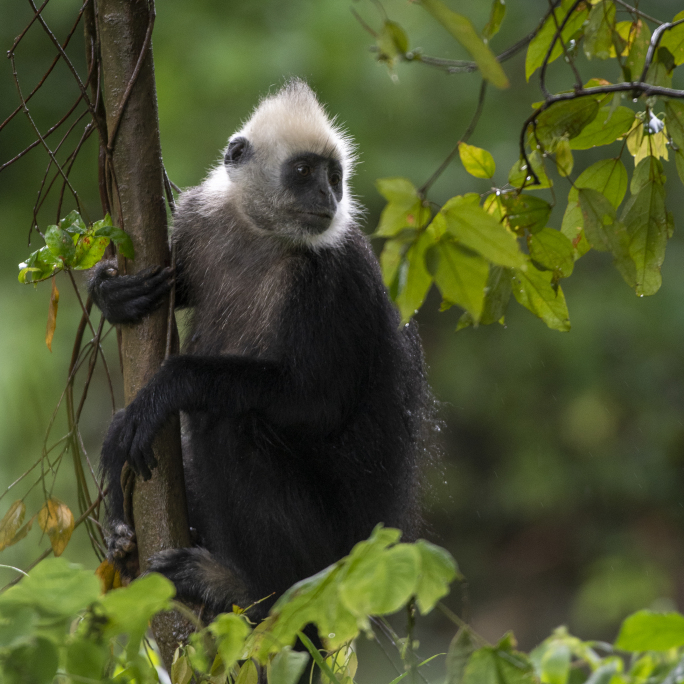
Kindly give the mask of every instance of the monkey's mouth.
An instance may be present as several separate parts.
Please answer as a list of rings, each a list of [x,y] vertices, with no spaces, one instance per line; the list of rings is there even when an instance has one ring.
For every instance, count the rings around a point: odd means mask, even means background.
[[[302,213],[313,216],[323,219],[332,220],[333,216],[333,213],[328,211],[323,211],[315,212],[307,211]]]

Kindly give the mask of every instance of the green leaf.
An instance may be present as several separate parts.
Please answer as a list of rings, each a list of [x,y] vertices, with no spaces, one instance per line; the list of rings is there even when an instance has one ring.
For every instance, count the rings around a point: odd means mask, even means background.
[[[615,28],[615,20],[616,8],[614,3],[610,0],[602,0],[591,9],[588,19],[588,23],[585,29],[584,46],[585,53],[588,59],[595,57],[604,60],[610,58],[613,45],[613,32]]]
[[[478,322],[482,310],[486,284],[488,275],[488,263],[483,257],[461,249],[458,245],[447,242],[440,242],[437,246],[439,257],[439,263],[435,276],[435,283],[446,301],[460,306],[470,313],[474,320]]]
[[[251,632],[251,628],[247,623],[245,618],[235,613],[225,613],[220,615],[209,625],[209,629],[214,636],[216,640],[217,649],[226,669],[230,669],[243,655],[245,647],[245,641]]]
[[[638,193],[632,196],[626,205],[621,218],[631,238],[629,251],[636,268],[636,295],[653,295],[660,287],[662,280],[660,269],[664,259],[669,227],[668,218],[665,206],[665,189],[660,182],[650,181],[641,188]],[[647,158],[640,164],[653,164],[662,167],[656,158]]]
[[[421,228],[429,217],[429,211],[424,207],[415,187],[407,178],[384,178],[376,180],[376,187],[380,193],[388,202],[381,215],[380,222],[374,236],[379,237],[393,237],[406,228]]]
[[[68,233],[57,226],[53,225],[48,228],[45,234],[45,241],[48,248],[54,257],[59,259],[69,264],[73,258],[75,253],[75,246],[72,238]]]
[[[582,188],[595,190],[603,194],[616,209],[621,203],[626,193],[628,182],[628,176],[626,168],[620,159],[605,159],[593,164],[580,174],[575,183],[575,187],[569,191],[568,201],[578,201],[578,189]]]
[[[556,162],[558,173],[563,177],[569,176],[572,172],[574,161],[571,149],[570,143],[567,139],[563,138],[557,142],[555,150],[556,158]]]
[[[64,618],[72,617],[98,599],[100,592],[100,582],[92,571],[84,570],[78,565],[71,564],[62,558],[47,558],[40,563],[16,585],[6,590],[0,597],[0,616],[11,615],[22,608],[30,607],[43,617]]]
[[[18,277],[19,282],[23,284],[28,283],[34,283],[48,278],[60,270],[64,268],[64,262],[53,255],[47,246],[32,253],[26,261],[18,265],[20,271]]]
[[[505,0],[493,0],[489,21],[485,26],[483,30],[483,39],[488,42],[499,30],[502,22],[505,16],[506,9]]]
[[[483,647],[473,653],[467,663],[462,681],[463,684],[533,684],[534,680],[532,667],[522,654],[514,653],[494,647]]]
[[[559,286],[553,287],[552,282],[553,274],[549,271],[541,271],[531,266],[525,272],[515,268],[512,282],[513,294],[518,302],[544,321],[549,328],[561,331],[570,331],[570,322],[563,292]]]
[[[427,541],[420,539],[414,545],[420,555],[420,569],[415,590],[416,602],[421,614],[425,615],[431,611],[439,600],[448,594],[450,584],[456,579],[463,579],[452,556],[446,550]]]
[[[470,629],[467,625],[460,628],[455,636],[450,643],[446,659],[446,664],[447,676],[445,684],[461,684],[468,661],[477,648]]]
[[[275,655],[268,668],[268,684],[297,684],[309,661],[309,653],[294,651],[290,647],[286,647]]]
[[[614,109],[609,106],[599,108],[596,118],[583,129],[580,134],[573,138],[570,142],[570,148],[580,150],[609,144],[628,133],[633,123],[636,114],[628,107],[620,106]]]
[[[135,580],[125,587],[110,591],[101,598],[100,606],[108,621],[102,632],[106,638],[125,633],[129,635],[127,650],[128,657],[132,657],[136,653],[149,621],[156,613],[169,608],[170,600],[175,594],[175,587],[168,579],[158,573],[151,573]]]
[[[621,650],[633,652],[650,651],[663,651],[684,646],[684,616],[679,613],[657,613],[647,610],[642,610],[626,618],[622,624],[618,637],[615,643],[615,647]]]
[[[400,25],[395,22],[387,20],[384,24],[382,29],[378,35],[376,41],[379,55],[378,60],[389,62],[391,67],[397,60],[407,52],[409,47],[408,36]]]
[[[451,10],[440,0],[420,0],[420,4],[466,49],[477,64],[484,79],[491,82],[497,88],[509,88],[509,82],[501,66],[495,56],[478,35],[471,21],[466,17]]]
[[[76,270],[82,270],[89,269],[100,261],[109,242],[109,237],[95,237],[88,234],[80,236],[76,245],[75,253],[71,261],[71,267]]]
[[[67,651],[66,669],[69,675],[76,677],[98,681],[102,680],[104,667],[108,656],[109,645],[104,643],[99,644],[89,641],[79,639],[68,644]]]
[[[668,49],[674,58],[674,62],[677,66],[684,63],[684,22],[675,27],[666,31],[660,40],[660,45]],[[684,11],[681,11],[673,18],[671,23],[684,19]]]
[[[508,180],[511,185],[517,188],[522,188],[524,183],[526,189],[542,189],[551,187],[553,184],[547,175],[544,167],[543,160],[538,150],[535,149],[528,154],[529,161],[540,182],[540,185],[531,185],[533,178],[529,172],[527,165],[523,157],[522,157],[514,164],[509,173]]]
[[[681,182],[684,183],[684,102],[680,102],[675,100],[669,100],[665,102],[666,122],[667,130],[676,146],[675,159],[677,171]]]
[[[72,235],[79,234],[83,234],[86,232],[87,228],[80,215],[75,209],[65,217],[59,221],[59,228],[67,232]]]
[[[135,253],[133,244],[129,235],[120,228],[113,226],[104,224],[104,222],[96,222],[93,226],[93,233],[96,238],[105,237],[110,238],[115,244],[120,254],[129,259],[135,259]],[[101,223],[104,225],[99,225]]]
[[[426,268],[425,259],[426,250],[435,242],[434,232],[428,229],[423,232],[409,249],[399,269],[398,293],[395,300],[401,314],[403,322],[407,322],[421,306],[426,296],[432,282],[432,277]]]
[[[497,322],[502,322],[512,291],[512,274],[510,269],[492,264],[490,266],[482,312],[480,317],[479,324],[488,325]],[[457,331],[477,324],[466,310],[459,319],[456,330]]]
[[[495,163],[491,154],[486,150],[464,143],[459,143],[458,147],[460,159],[468,173],[478,178],[492,178],[495,172]]]
[[[626,81],[635,81],[640,79],[644,67],[651,36],[650,30],[645,21],[640,19],[634,24],[633,31],[633,41],[624,65],[623,70]]]
[[[571,652],[568,646],[562,643],[552,643],[545,651],[541,661],[541,680],[542,684],[566,684],[568,680],[570,669]]]
[[[542,65],[557,31],[557,26],[561,25],[574,3],[573,0],[563,0],[560,7],[554,10],[555,20],[553,14],[547,18],[539,32],[535,36],[530,43],[526,54],[525,73],[528,82],[531,75]],[[581,5],[574,9],[571,17],[567,22],[561,34],[563,42],[566,46],[577,31],[581,30],[582,26],[588,15],[588,10]],[[556,41],[550,56],[549,64],[564,53],[560,41]]]
[[[517,232],[521,233],[527,230],[532,233],[540,231],[546,224],[551,212],[551,204],[540,198],[527,194],[503,193],[500,198],[506,212],[506,219],[511,228]],[[498,262],[502,265],[513,266],[514,264]]]
[[[559,231],[548,227],[528,238],[528,245],[531,258],[545,268],[553,272],[558,277],[568,277],[573,272],[574,262],[573,245],[569,239]]]
[[[56,673],[58,665],[58,653],[54,644],[46,639],[38,638],[29,644],[19,646],[11,651],[3,659],[2,666],[3,684],[51,684]]]
[[[243,663],[240,669],[239,675],[235,681],[235,684],[259,684],[259,674],[254,661],[248,660]]]
[[[472,204],[459,197],[454,197],[443,206],[440,213],[444,217],[447,232],[463,246],[476,251],[486,259],[496,264],[514,267],[524,267],[526,259],[520,248],[516,237],[509,231],[493,216],[480,207]]]
[[[347,609],[356,616],[391,614],[407,603],[415,591],[421,559],[420,554],[414,545],[406,544],[399,544],[379,554],[365,558],[353,566],[340,584],[339,591],[340,600]]]
[[[558,140],[564,137],[570,139],[579,135],[584,128],[597,116],[599,109],[599,102],[591,97],[580,97],[576,99],[561,101],[554,104],[540,113],[536,120],[536,126],[534,134],[541,144],[552,151]]]

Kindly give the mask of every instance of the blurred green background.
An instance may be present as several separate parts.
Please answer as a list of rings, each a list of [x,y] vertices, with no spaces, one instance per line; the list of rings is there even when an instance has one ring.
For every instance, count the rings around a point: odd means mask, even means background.
[[[681,342],[684,331],[684,258],[682,188],[669,162],[669,202],[677,227],[663,267],[663,288],[652,298],[637,299],[604,255],[587,254],[564,285],[573,328],[567,335],[552,331],[512,301],[503,325],[454,333],[459,311],[438,314],[439,298],[432,292],[418,318],[442,419],[442,466],[428,473],[427,537],[452,551],[468,580],[446,602],[492,641],[513,628],[522,648],[531,647],[562,622],[580,636],[612,640],[621,618],[634,609],[681,607],[684,596],[684,421],[684,361]],[[361,160],[353,187],[367,209],[365,228],[371,233],[384,203],[373,184],[377,177],[406,176],[419,186],[433,173],[464,131],[476,106],[478,74],[449,75],[418,64],[399,65],[393,78],[368,49],[373,40],[352,16],[350,2],[339,0],[255,0],[248,3],[166,0],[158,3],[154,45],[163,153],[171,179],[182,188],[199,182],[226,141],[262,95],[294,75],[306,78],[358,142]],[[62,294],[52,354],[44,344],[50,285],[19,286],[16,265],[42,242],[26,246],[33,206],[48,157],[38,148],[0,175],[0,492],[39,458],[46,428],[64,387],[79,309],[67,277],[57,279]],[[497,163],[496,183],[504,184],[517,155],[519,127],[540,95],[536,78],[524,83],[524,51],[504,65],[513,85],[506,91],[489,90],[482,119],[470,142],[491,151]],[[467,58],[457,44],[416,5],[400,0],[387,0],[385,9],[406,28],[412,44],[437,57]],[[37,124],[44,132],[76,100],[77,88],[61,61],[30,106]],[[94,465],[112,407],[103,374],[97,371],[81,424],[85,446]],[[17,70],[25,92],[39,80],[55,53],[48,38],[36,23],[17,50]],[[497,52],[532,30],[548,6],[544,0],[510,0],[501,33],[491,43]],[[71,174],[93,220],[100,218],[94,135]],[[448,168],[430,195],[437,202],[468,191],[485,192],[491,183],[469,177],[457,161]],[[0,0],[0,43],[6,51],[33,14],[28,4]],[[0,132],[0,165],[34,140],[29,121],[22,115]],[[36,527],[22,543],[1,552],[0,563],[25,567],[47,544]],[[454,628],[437,615],[420,623],[421,654],[443,649]],[[58,37],[65,36],[81,3],[76,0],[51,0],[43,14]],[[0,61],[0,121],[19,103],[8,59]],[[96,562],[83,528],[78,529],[64,555],[94,567]],[[65,458],[53,492],[76,509],[71,462]],[[488,20],[489,4],[451,0],[450,7],[469,15],[480,30]],[[640,9],[667,21],[682,7],[679,0],[642,1]],[[360,671],[360,682],[391,680],[390,666],[374,662]],[[380,27],[381,15],[370,1],[352,4],[370,25]],[[68,48],[75,65],[85,74],[81,28]],[[549,225],[559,227],[569,185],[557,182],[558,203]],[[559,60],[551,70],[551,88],[559,90],[571,83]],[[579,59],[586,79],[599,73],[618,79],[605,65]],[[0,501],[0,515],[29,488],[30,477]],[[575,153],[577,173],[602,155],[591,151]],[[36,485],[26,498],[30,516],[41,504],[43,491]],[[114,334],[105,343],[114,377],[119,375]],[[54,221],[55,203],[48,202],[38,216],[41,228]],[[49,443],[66,432],[59,413]],[[14,578],[14,571],[0,567],[0,584]],[[442,666],[435,660],[430,677],[439,678]],[[675,73],[674,87],[684,88],[683,75]],[[117,400],[121,405],[120,381],[115,377]]]

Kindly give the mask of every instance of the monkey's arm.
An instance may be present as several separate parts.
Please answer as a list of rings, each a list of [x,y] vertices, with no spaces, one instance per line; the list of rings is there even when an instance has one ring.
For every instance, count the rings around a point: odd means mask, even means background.
[[[143,388],[120,416],[112,422],[103,444],[102,460],[109,463],[123,463],[126,459],[137,473],[148,479],[157,463],[152,450],[152,440],[170,416],[178,411],[215,413],[224,416],[235,416],[250,409],[261,409],[268,412],[269,407],[282,402],[285,384],[282,366],[273,362],[240,356],[210,357],[179,355],[168,359],[148,384]]]
[[[136,323],[159,307],[173,284],[174,274],[170,268],[151,267],[135,275],[120,275],[115,259],[101,261],[93,268],[88,287],[89,294],[109,322],[114,324],[129,323]],[[182,270],[176,267],[176,308],[186,305],[185,289],[182,283]]]

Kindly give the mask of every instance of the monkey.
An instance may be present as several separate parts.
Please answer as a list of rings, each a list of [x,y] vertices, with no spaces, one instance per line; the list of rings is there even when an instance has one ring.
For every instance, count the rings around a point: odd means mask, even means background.
[[[177,308],[190,308],[187,336],[180,354],[170,357],[125,409],[116,414],[104,439],[100,464],[108,486],[109,528],[122,530],[123,499],[119,483],[123,462],[147,480],[156,464],[151,445],[157,432],[173,414],[182,413],[183,455],[190,525],[196,532],[196,546],[162,551],[151,558],[150,568],[174,581],[179,599],[204,606],[213,614],[251,605],[250,618],[261,620],[285,589],[342,558],[379,523],[402,530],[405,541],[415,539],[421,524],[419,497],[434,404],[427,382],[421,341],[415,323],[403,324],[384,287],[378,262],[359,224],[360,208],[349,188],[357,153],[350,137],[327,113],[307,83],[295,78],[261,101],[241,129],[231,136],[220,162],[200,185],[180,193],[170,238],[177,251],[176,270],[156,268],[132,276],[120,275],[112,262],[99,263],[89,284],[90,295],[111,323],[132,325],[159,306],[175,281]],[[125,532],[120,548],[131,548]]]

